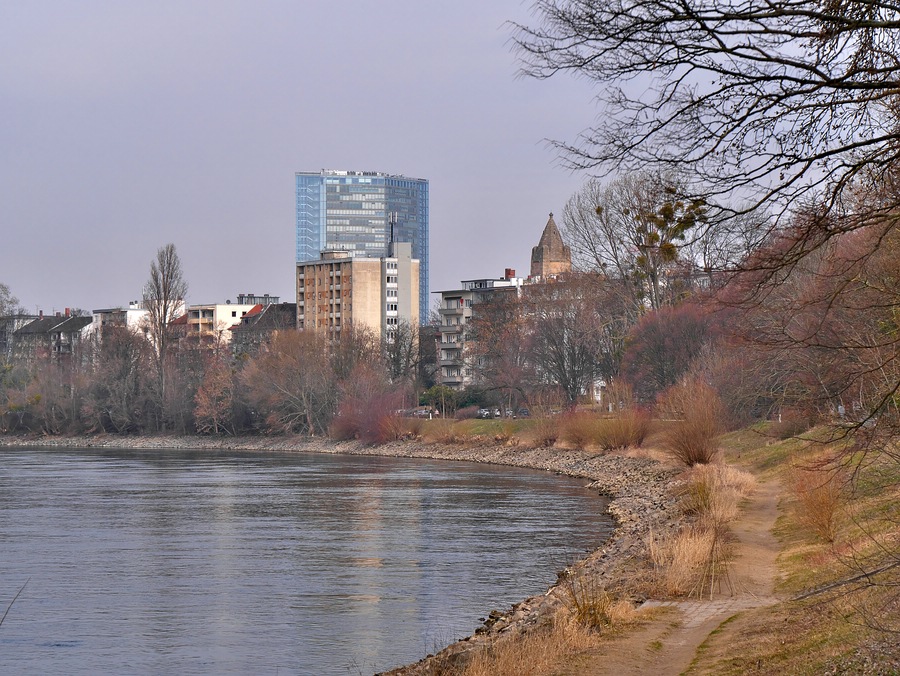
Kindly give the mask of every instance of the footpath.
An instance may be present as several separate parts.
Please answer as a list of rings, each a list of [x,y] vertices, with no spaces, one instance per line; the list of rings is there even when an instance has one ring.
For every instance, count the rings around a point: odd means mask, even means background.
[[[731,528],[735,543],[735,555],[727,580],[711,599],[670,601],[648,600],[640,608],[661,608],[659,617],[640,628],[612,640],[596,651],[577,657],[559,676],[635,676],[649,674],[657,676],[676,676],[683,673],[693,662],[698,649],[721,624],[739,612],[776,603],[781,600],[774,596],[778,543],[772,532],[778,513],[779,486],[774,482],[758,485]]]

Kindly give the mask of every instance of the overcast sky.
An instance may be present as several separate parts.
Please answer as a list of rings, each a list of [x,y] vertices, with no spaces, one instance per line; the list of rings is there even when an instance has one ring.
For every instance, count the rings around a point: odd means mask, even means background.
[[[594,119],[593,94],[585,82],[566,77],[543,82],[519,77],[506,20],[530,20],[530,0],[460,0],[436,3],[414,0],[125,2],[0,0],[0,278],[30,311],[119,306],[139,297],[157,248],[171,241],[177,246],[190,287],[190,303],[222,302],[243,292],[274,294],[294,302],[294,172],[326,168],[388,172],[430,180],[431,291],[456,287],[461,279],[501,276],[507,266],[527,275],[531,247],[537,243],[549,212],[557,213],[586,177],[563,170],[544,138],[571,140]]]

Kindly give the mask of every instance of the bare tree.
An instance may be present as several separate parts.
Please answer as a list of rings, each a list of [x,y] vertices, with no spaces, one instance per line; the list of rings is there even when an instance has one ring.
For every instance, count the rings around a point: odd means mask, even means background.
[[[900,7],[890,0],[821,2],[817,0],[684,0],[672,3],[661,0],[536,0],[536,26],[515,25],[515,40],[526,74],[543,79],[568,70],[595,85],[602,112],[576,142],[557,142],[570,166],[598,171],[681,170],[693,180],[695,192],[725,208],[736,191],[750,200],[748,209],[767,204],[779,211],[817,194],[832,211],[843,212],[845,192],[856,180],[876,184],[900,157],[900,124],[897,117],[900,74]]]
[[[691,263],[681,256],[681,249],[695,239],[695,230],[703,230],[707,219],[703,200],[684,200],[680,196],[682,181],[674,175],[655,175],[642,173],[625,175],[607,184],[591,179],[568,202],[563,213],[563,228],[574,254],[576,264],[584,270],[600,272],[618,283],[633,300],[635,314],[641,314],[645,308],[656,309],[670,302],[670,286],[665,277],[681,262]]]
[[[158,250],[155,259],[151,261],[150,276],[144,288],[144,307],[149,313],[149,336],[154,349],[154,364],[157,376],[158,394],[160,405],[166,401],[166,360],[170,347],[172,335],[171,324],[185,309],[184,301],[187,293],[187,283],[184,277],[180,260],[174,244],[169,243]]]
[[[526,357],[538,384],[557,386],[564,392],[568,405],[574,406],[580,397],[591,392],[597,379],[609,376],[604,367],[611,345],[609,328],[616,320],[605,312],[608,285],[600,276],[593,274],[574,274],[561,281],[529,286],[524,300],[525,312],[530,323]]]

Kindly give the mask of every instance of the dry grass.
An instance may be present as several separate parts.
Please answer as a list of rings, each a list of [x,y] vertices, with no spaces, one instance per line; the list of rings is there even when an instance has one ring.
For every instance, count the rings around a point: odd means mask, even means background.
[[[665,415],[678,419],[668,425],[664,431],[662,442],[667,451],[678,461],[688,466],[710,463],[718,453],[717,439],[724,430],[724,414],[720,400],[714,390],[701,381],[688,381],[670,388],[661,399],[660,408]]]
[[[440,443],[451,444],[458,443],[462,440],[462,436],[456,422],[451,419],[435,419],[425,428],[424,435],[427,440]]]
[[[837,514],[844,500],[844,491],[845,479],[841,473],[824,469],[793,466],[790,472],[790,485],[797,500],[797,517],[799,521],[825,541],[831,543],[835,541],[837,530]]]
[[[651,533],[647,545],[654,571],[650,592],[666,596],[711,596],[727,578],[729,553],[728,525],[738,516],[740,500],[751,492],[756,484],[753,476],[735,468],[720,464],[696,466],[688,472],[679,492],[681,508],[685,514],[694,518],[693,522],[672,535],[656,537]]]
[[[701,598],[712,593],[727,574],[726,563],[728,554],[724,533],[717,529],[707,528],[696,524],[684,528],[675,535],[657,538],[651,533],[648,543],[649,555],[654,567],[654,579],[650,590],[663,596],[695,596]]]
[[[533,437],[533,443],[538,447],[547,448],[551,447],[556,443],[560,436],[560,425],[558,419],[553,417],[540,417],[534,419],[531,426],[531,430]]]
[[[459,676],[539,676],[543,674],[553,673],[563,659],[596,647],[599,641],[598,637],[579,623],[566,611],[560,611],[548,628],[497,642],[476,652],[464,669],[458,672]]]
[[[643,443],[650,429],[650,418],[647,413],[633,408],[625,409],[610,417],[602,417],[594,413],[583,412],[566,415],[560,422],[562,438],[575,449],[582,450],[593,447],[606,451],[619,450],[631,447],[638,447]]]
[[[636,619],[636,610],[628,600],[616,599],[605,590],[593,576],[570,576],[563,583],[563,589],[568,607],[574,618],[584,628],[597,632],[630,624]]]

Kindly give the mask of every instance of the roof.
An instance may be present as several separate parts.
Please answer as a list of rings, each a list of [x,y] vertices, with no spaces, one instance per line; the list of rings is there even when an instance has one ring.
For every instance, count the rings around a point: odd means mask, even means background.
[[[551,212],[547,223],[544,229],[540,240],[538,244],[539,247],[547,247],[551,255],[557,253],[562,254],[566,248],[565,244],[554,220],[552,212]]]

